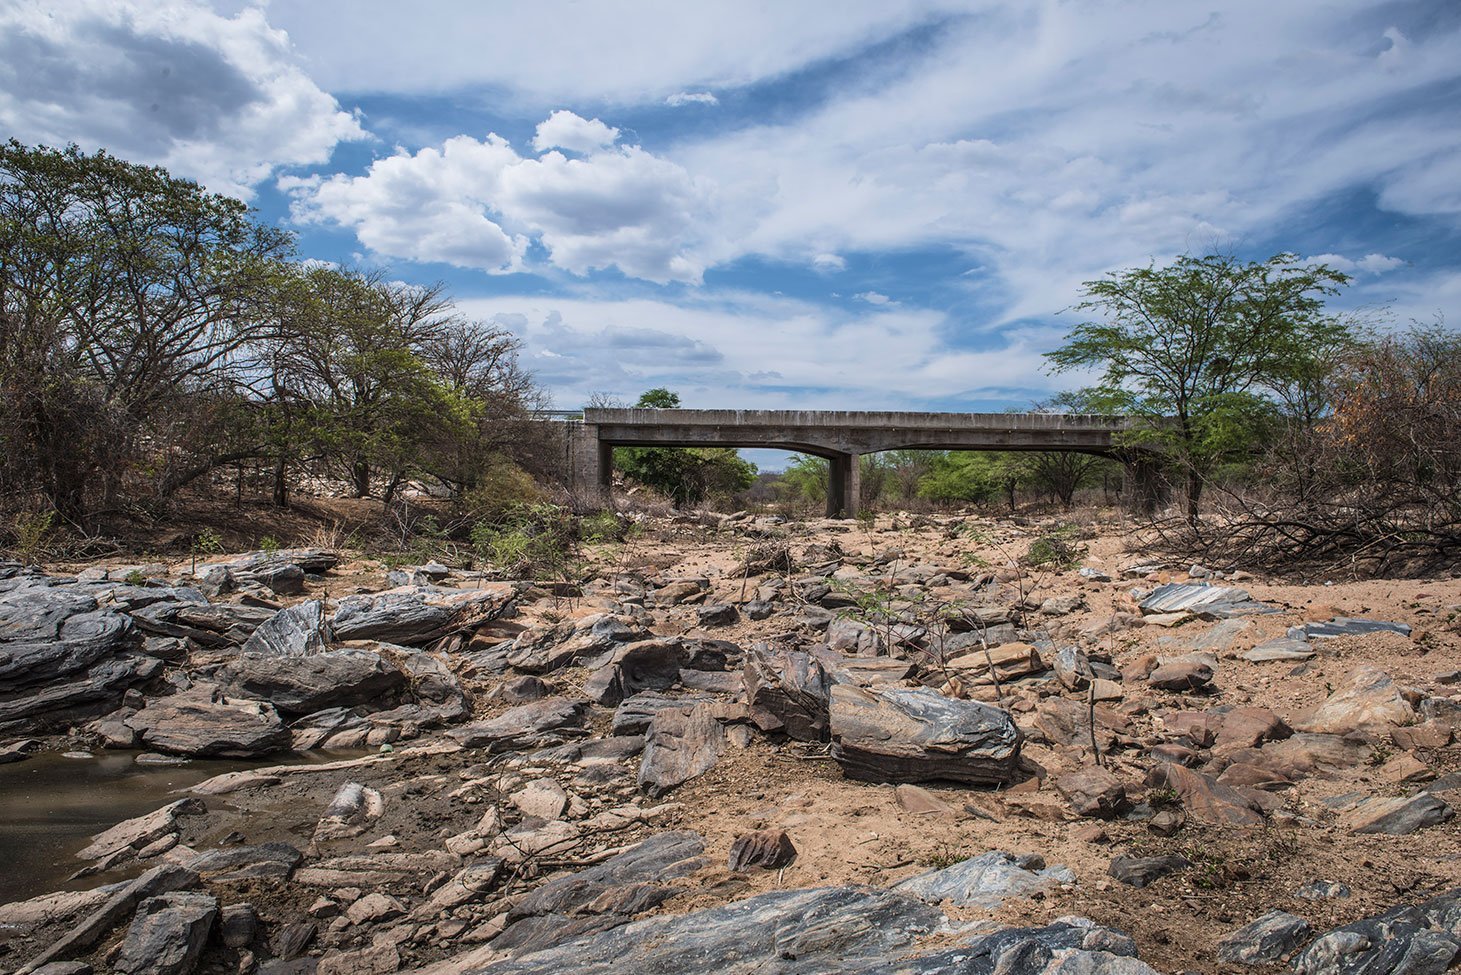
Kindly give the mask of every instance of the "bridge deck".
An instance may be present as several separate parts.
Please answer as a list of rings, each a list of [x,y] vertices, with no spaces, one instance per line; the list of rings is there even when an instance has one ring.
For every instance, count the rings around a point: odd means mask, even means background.
[[[859,492],[859,455],[895,449],[1043,450],[1080,452],[1118,457],[1131,466],[1147,463],[1122,443],[1123,437],[1142,423],[1130,417],[1047,413],[945,413],[878,411],[623,409],[589,409],[564,425],[567,464],[571,486],[584,497],[609,498],[614,448],[628,446],[779,448],[818,455],[829,460],[827,513],[849,517],[856,514]]]

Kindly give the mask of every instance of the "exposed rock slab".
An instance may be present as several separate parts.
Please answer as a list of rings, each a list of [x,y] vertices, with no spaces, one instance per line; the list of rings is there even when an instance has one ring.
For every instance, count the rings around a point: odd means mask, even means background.
[[[286,716],[301,716],[332,707],[349,707],[370,703],[378,706],[406,685],[406,676],[378,654],[360,649],[343,649],[306,655],[283,655],[272,653],[244,653],[221,669],[216,676],[226,696],[266,700]]]
[[[1160,586],[1138,604],[1143,614],[1154,615],[1188,613],[1212,619],[1227,619],[1240,616],[1278,612],[1278,608],[1255,601],[1247,591],[1236,587],[1221,586],[1204,583],[1171,583]]]
[[[1022,737],[1008,712],[976,702],[950,699],[931,690],[895,688],[865,689],[841,685],[831,689],[830,728],[833,740],[832,753],[848,777],[868,781],[897,782],[956,781],[979,785],[1006,784],[1017,776]]]
[[[259,757],[287,748],[290,743],[290,736],[277,711],[269,703],[243,700],[214,700],[206,688],[167,698],[157,699],[126,720],[126,724],[137,732],[146,748],[168,753],[202,757],[224,757],[247,758]]]
[[[580,726],[587,702],[561,697],[551,697],[515,707],[489,720],[465,725],[448,732],[448,736],[468,748],[485,748],[493,752],[512,751],[542,745],[546,733]]]
[[[565,941],[553,947],[482,966],[462,966],[456,970],[490,972],[494,975],[623,975],[627,958],[638,975],[822,975],[833,971],[846,975],[898,972],[904,975],[951,975],[956,972],[1007,972],[1013,975],[1089,972],[1107,975],[1154,975],[1153,970],[1134,959],[1135,947],[1128,936],[1073,917],[1041,928],[1011,928],[972,937],[954,949],[909,955],[912,944],[944,923],[943,914],[918,900],[890,891],[864,887],[834,887],[774,892],[686,915],[650,918]]]
[[[1063,884],[1076,883],[1075,873],[1063,866],[1047,867],[1043,857],[1032,854],[1013,854],[1002,851],[991,851],[946,868],[930,871],[897,884],[894,889],[933,904],[947,902],[959,906],[994,910],[1010,897],[1023,897]]]
[[[308,600],[281,610],[256,628],[243,646],[243,653],[276,657],[300,657],[323,652],[326,647],[323,606],[320,600]]]

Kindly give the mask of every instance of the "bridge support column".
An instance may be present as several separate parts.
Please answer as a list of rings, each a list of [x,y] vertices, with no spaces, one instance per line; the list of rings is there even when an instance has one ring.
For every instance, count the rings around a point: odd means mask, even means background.
[[[568,425],[567,449],[568,487],[575,500],[592,507],[607,505],[611,502],[613,459],[612,445],[600,442],[595,428],[581,423]]]
[[[826,514],[828,518],[854,518],[858,515],[860,496],[860,455],[853,453],[839,453],[829,459],[828,492]]]

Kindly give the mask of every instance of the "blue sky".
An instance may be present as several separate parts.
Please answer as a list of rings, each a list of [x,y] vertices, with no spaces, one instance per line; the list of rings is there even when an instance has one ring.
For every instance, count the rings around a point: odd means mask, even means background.
[[[445,280],[468,315],[515,330],[527,364],[566,409],[598,391],[629,400],[653,385],[678,389],[687,406],[985,410],[1030,403],[1071,381],[1044,373],[1041,358],[1069,329],[1080,282],[1120,267],[1218,248],[1256,259],[1284,249],[1329,262],[1356,278],[1340,305],[1398,322],[1461,318],[1461,4],[1450,2],[994,2],[922,0],[771,4],[543,0],[530,4],[363,0],[188,3],[161,0],[0,1],[0,133],[26,141],[104,147],[248,199],[265,219],[297,232],[302,256],[375,267],[408,281]]]

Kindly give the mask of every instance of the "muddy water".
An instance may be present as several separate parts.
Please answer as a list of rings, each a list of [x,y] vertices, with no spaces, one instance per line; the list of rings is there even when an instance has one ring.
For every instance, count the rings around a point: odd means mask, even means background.
[[[144,814],[180,797],[172,793],[221,773],[269,765],[335,760],[348,756],[333,754],[279,756],[264,761],[196,760],[178,766],[137,764],[131,752],[99,752],[91,759],[66,759],[58,753],[42,753],[20,763],[0,765],[0,904],[59,889],[87,889],[104,881],[92,876],[70,884],[65,879],[84,864],[74,854],[88,844],[92,835],[120,822]]]

